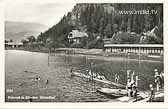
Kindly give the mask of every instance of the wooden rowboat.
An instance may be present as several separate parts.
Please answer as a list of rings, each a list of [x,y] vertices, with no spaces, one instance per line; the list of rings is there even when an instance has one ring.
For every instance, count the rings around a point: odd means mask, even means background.
[[[128,95],[127,94],[127,90],[123,89],[116,89],[104,88],[101,88],[97,89],[97,91],[106,95],[110,97],[120,97]]]

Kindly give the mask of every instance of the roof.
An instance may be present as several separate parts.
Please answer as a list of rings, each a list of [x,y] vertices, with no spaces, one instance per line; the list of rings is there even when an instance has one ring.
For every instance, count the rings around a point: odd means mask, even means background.
[[[5,43],[8,45],[22,45],[24,44],[20,42],[16,43],[14,42]]]
[[[70,39],[75,38],[88,37],[88,34],[84,32],[81,32],[77,30],[71,30],[73,31],[69,33],[68,38]],[[71,35],[72,35],[72,36],[71,37]]]
[[[163,45],[161,44],[105,44],[104,47],[159,47],[160,48],[161,47],[162,49]]]
[[[12,40],[10,39],[6,39],[4,40],[10,42]]]

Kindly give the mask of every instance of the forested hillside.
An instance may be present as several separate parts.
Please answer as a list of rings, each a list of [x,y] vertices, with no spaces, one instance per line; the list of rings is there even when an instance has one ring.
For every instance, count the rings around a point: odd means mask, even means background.
[[[37,41],[40,41],[46,43],[50,42],[50,46],[55,47],[65,47],[69,46],[69,43],[67,37],[69,32],[73,30],[73,29],[77,29],[83,32],[86,32],[89,36],[87,40],[88,44],[92,48],[96,48],[103,42],[101,41],[97,41],[96,37],[100,35],[100,40],[104,39],[105,38],[111,38],[112,42],[114,43],[118,43],[122,44],[126,43],[131,44],[137,43],[158,44],[162,44],[163,42],[163,5],[161,4],[106,4],[94,4],[83,3],[79,4],[76,4],[73,9],[72,12],[68,12],[67,15],[63,16],[59,23],[50,28],[45,32],[40,34],[38,37]],[[141,37],[146,35],[146,41],[141,41]],[[130,13],[122,13],[125,12],[130,12],[130,11],[134,12],[134,14]],[[146,13],[139,13],[143,11],[144,9]],[[151,31],[154,27],[156,29],[155,30],[151,32]],[[154,10],[153,13],[152,12],[151,14],[152,10]],[[82,45],[85,46],[87,45]]]

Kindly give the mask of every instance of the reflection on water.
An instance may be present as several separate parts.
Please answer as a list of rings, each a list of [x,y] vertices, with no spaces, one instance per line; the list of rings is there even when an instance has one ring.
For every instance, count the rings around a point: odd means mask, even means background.
[[[126,58],[116,57],[90,56],[78,55],[71,55],[55,54],[51,56],[46,53],[39,53],[23,51],[11,50],[6,50],[5,61],[5,82],[6,88],[13,88],[15,93],[6,93],[6,96],[9,95],[55,95],[56,97],[55,101],[105,101],[109,99],[95,92],[95,88],[100,87],[108,87],[104,85],[97,83],[93,83],[87,80],[79,78],[70,78],[69,70],[72,66],[76,70],[80,71],[83,73],[90,68],[90,63],[93,62],[94,64],[92,68],[93,71],[105,76],[109,80],[114,81],[114,76],[117,72],[120,76],[119,83],[124,84],[126,83],[126,70],[129,69],[134,70],[136,75],[138,75],[140,79],[139,83],[139,87],[142,91],[148,89],[148,84],[154,82],[154,74],[153,69],[157,68],[159,71],[163,71],[163,62],[147,61],[143,61],[131,60]],[[31,81],[38,76],[41,78],[39,83]],[[50,84],[46,85],[45,82],[48,78]],[[29,73],[24,71],[31,71]]]

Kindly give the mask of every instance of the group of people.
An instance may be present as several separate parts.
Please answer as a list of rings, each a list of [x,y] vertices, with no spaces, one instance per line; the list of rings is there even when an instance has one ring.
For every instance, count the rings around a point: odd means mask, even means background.
[[[137,98],[138,86],[138,81],[140,80],[137,75],[136,75],[134,71],[130,70],[127,70],[127,83],[126,88],[128,97],[133,97]],[[159,73],[158,70],[159,69],[154,69],[154,82],[153,84],[149,84],[150,91],[150,95],[149,100],[151,102],[154,100],[155,96],[155,89],[156,87],[156,91],[160,91],[160,89],[164,87],[164,73],[163,71]],[[94,72],[90,69],[88,70],[86,70],[87,75],[89,75],[91,79],[96,78],[102,80],[106,80],[106,78],[104,76],[100,75],[99,74]],[[115,79],[114,77],[116,83],[119,83],[120,77],[118,73],[114,75]],[[70,71],[72,73],[73,71],[73,67]]]
[[[92,62],[90,66],[90,69],[88,70],[86,70],[86,72],[90,77],[91,79],[96,78],[102,80],[106,80],[105,76],[103,75],[99,75],[99,73],[93,71],[92,68],[94,67],[94,63]]]
[[[100,74],[93,71],[92,71],[91,67],[89,70],[86,70],[86,73],[90,78],[92,81],[94,77],[95,78],[102,80],[106,80],[105,76],[104,75],[100,75]],[[74,71],[73,67],[70,69],[71,77],[73,77],[72,73],[73,75],[73,69]]]
[[[99,74],[94,72],[90,69],[91,70],[86,70],[87,74],[89,75],[91,79],[96,78],[102,80],[106,80],[105,76],[101,75],[99,75]]]
[[[127,83],[126,87],[128,94],[129,97],[135,97],[136,99],[137,95],[138,81],[139,80],[141,80],[137,77],[139,76],[136,76],[134,71],[128,70],[127,71]],[[152,102],[154,100],[155,96],[155,90],[154,86],[156,86],[156,91],[160,91],[160,89],[164,87],[164,74],[165,73],[161,72],[159,74],[158,69],[154,69],[154,75],[155,73],[154,80],[154,84],[150,84],[149,86],[150,90],[150,94],[149,101]],[[117,80],[117,75],[115,76],[116,78],[116,82]]]
[[[137,95],[137,89],[138,81],[138,79],[139,81],[138,76],[136,76],[134,71],[128,70],[127,71],[127,83],[126,87],[127,91],[129,97],[135,97],[136,99]]]

